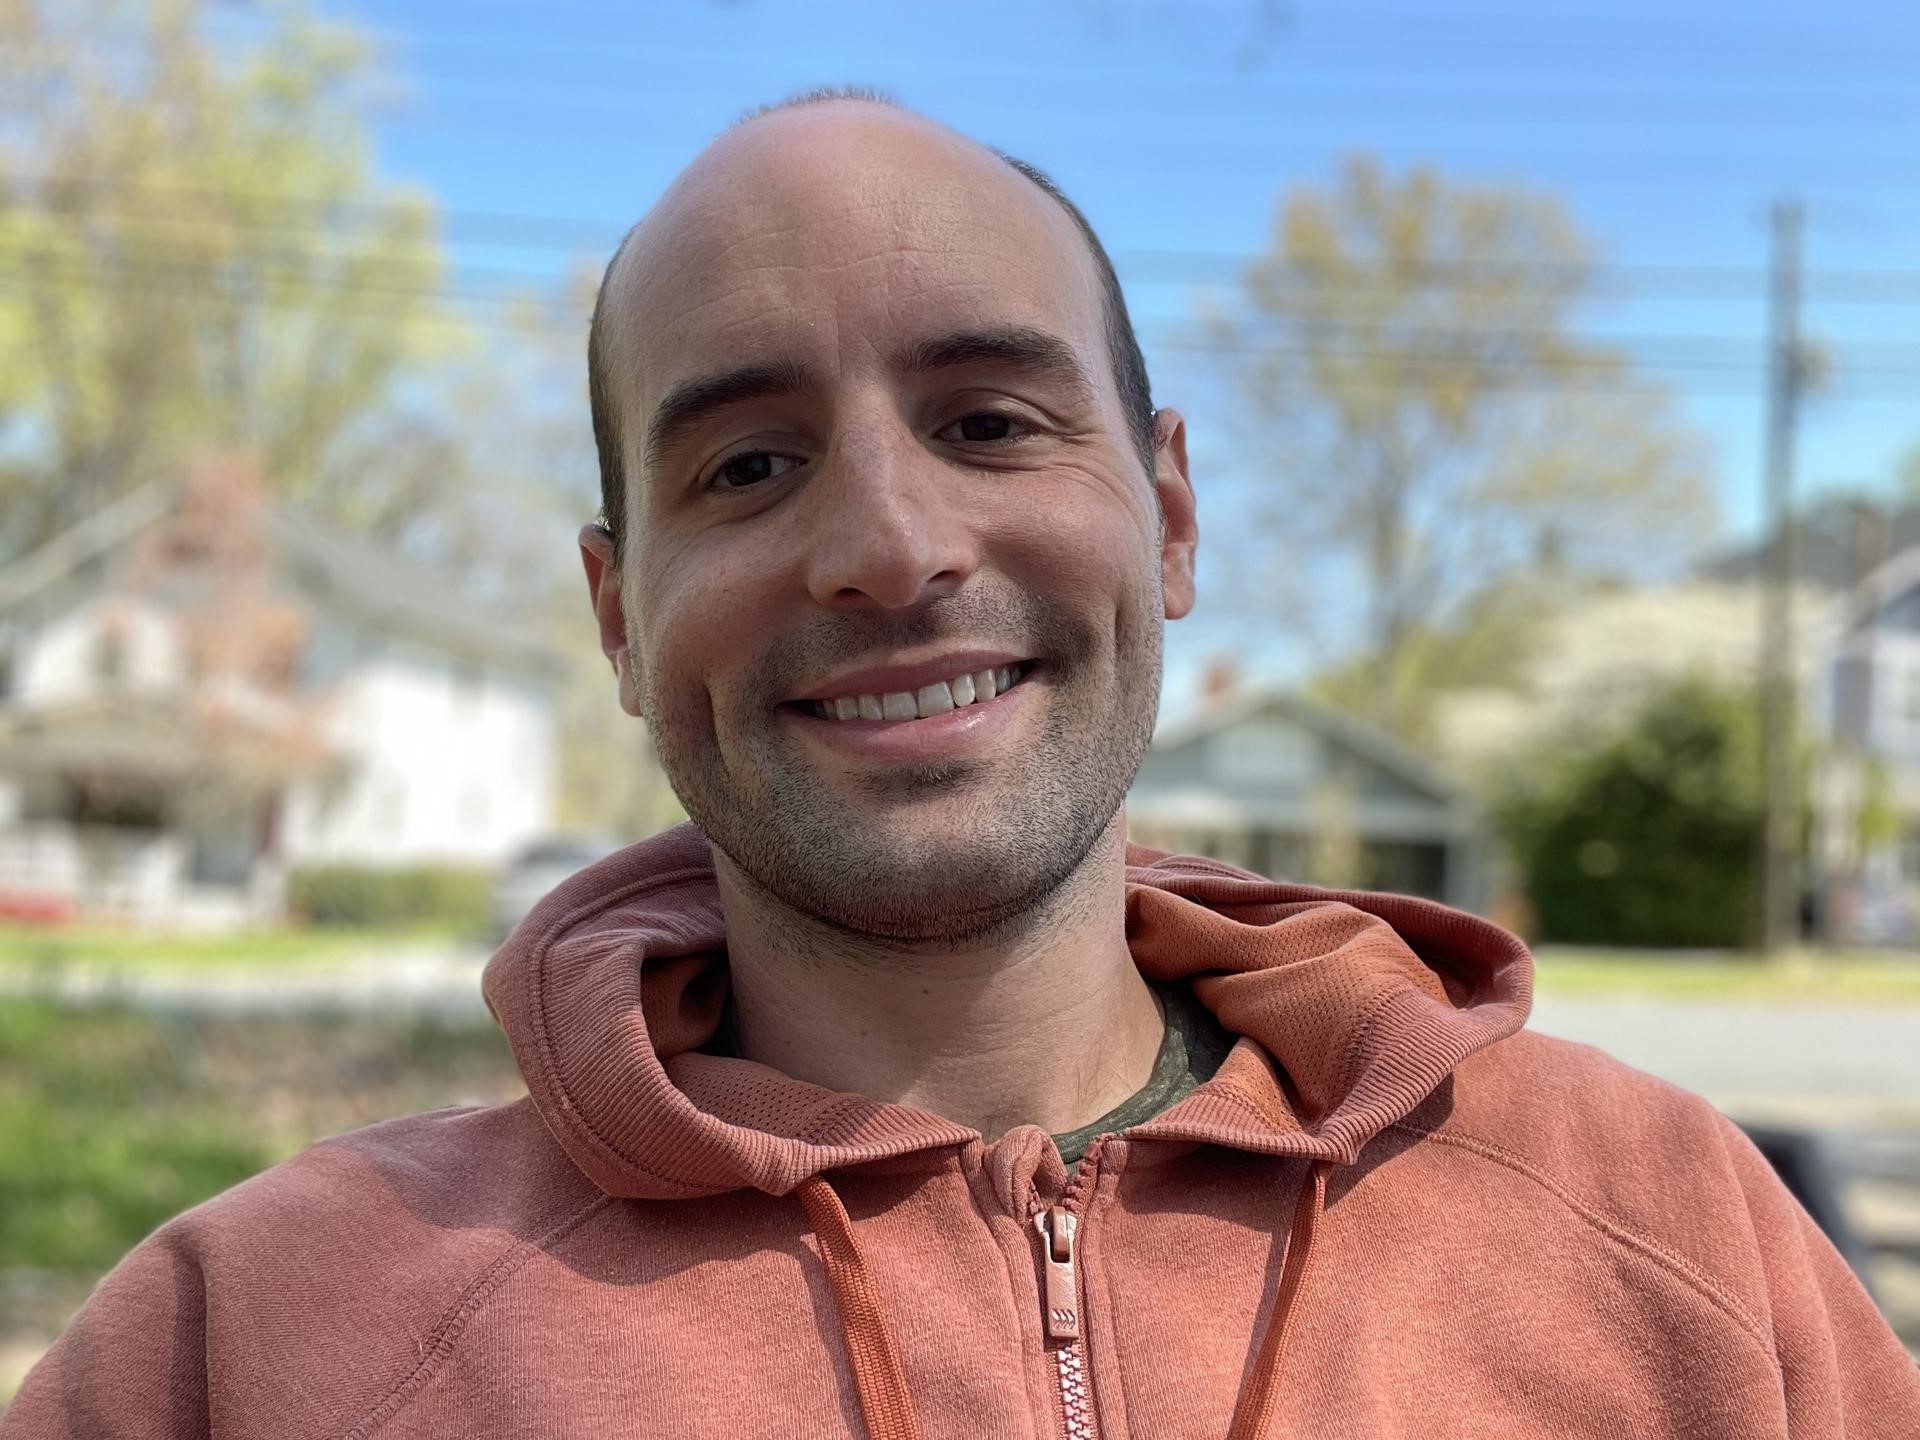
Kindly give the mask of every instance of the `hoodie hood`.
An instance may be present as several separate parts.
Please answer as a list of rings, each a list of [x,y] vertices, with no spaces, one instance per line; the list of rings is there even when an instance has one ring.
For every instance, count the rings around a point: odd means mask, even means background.
[[[654,1199],[695,1198],[747,1187],[782,1195],[824,1171],[978,1141],[977,1132],[918,1109],[825,1090],[750,1061],[701,1053],[721,1022],[727,996],[725,933],[708,840],[686,823],[608,857],[562,883],[535,908],[487,965],[483,987],[546,1126],[577,1167],[609,1195]],[[1128,846],[1127,933],[1135,964],[1150,981],[1185,984],[1241,1040],[1214,1079],[1130,1137],[1194,1140],[1349,1164],[1372,1137],[1426,1100],[1465,1057],[1521,1028],[1531,1000],[1531,959],[1518,939],[1483,919],[1415,898],[1276,883],[1214,862]]]

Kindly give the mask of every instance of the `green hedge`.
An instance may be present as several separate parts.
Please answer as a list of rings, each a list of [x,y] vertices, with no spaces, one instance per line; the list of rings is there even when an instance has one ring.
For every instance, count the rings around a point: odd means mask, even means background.
[[[1625,732],[1592,749],[1537,756],[1521,791],[1510,796],[1498,812],[1542,940],[1619,946],[1734,947],[1750,941],[1756,921],[1755,863],[1764,822],[1757,706],[1752,695],[1687,681],[1653,697]]]
[[[494,879],[489,871],[467,867],[419,866],[390,869],[342,865],[305,867],[288,875],[286,903],[291,916],[317,926],[372,927],[419,925],[483,931],[489,925]]]

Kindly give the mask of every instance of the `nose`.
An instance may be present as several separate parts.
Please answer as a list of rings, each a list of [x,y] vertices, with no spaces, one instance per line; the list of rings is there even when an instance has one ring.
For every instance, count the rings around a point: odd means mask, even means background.
[[[824,472],[806,491],[812,513],[805,564],[808,588],[816,602],[835,609],[905,609],[957,591],[979,565],[978,538],[963,503],[964,478],[925,449],[899,421],[862,425],[839,436],[824,458]]]

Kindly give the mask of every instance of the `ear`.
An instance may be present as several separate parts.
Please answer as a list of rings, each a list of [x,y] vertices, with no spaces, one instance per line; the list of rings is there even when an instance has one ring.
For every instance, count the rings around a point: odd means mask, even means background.
[[[1194,607],[1196,592],[1195,563],[1198,535],[1195,497],[1189,476],[1184,421],[1178,411],[1168,407],[1155,412],[1155,468],[1154,483],[1162,518],[1161,560],[1166,619],[1180,619]]]
[[[613,535],[596,523],[582,528],[578,540],[602,650],[617,677],[621,709],[636,717],[641,715],[638,686],[621,603],[621,574],[613,553]]]

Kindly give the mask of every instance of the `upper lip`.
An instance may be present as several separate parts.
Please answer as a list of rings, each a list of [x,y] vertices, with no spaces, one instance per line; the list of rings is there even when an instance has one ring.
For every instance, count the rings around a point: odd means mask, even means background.
[[[841,673],[819,682],[795,699],[822,700],[857,695],[915,691],[930,684],[953,679],[961,675],[1023,663],[1030,658],[1016,652],[992,650],[970,650],[952,652],[921,662],[878,666]]]

